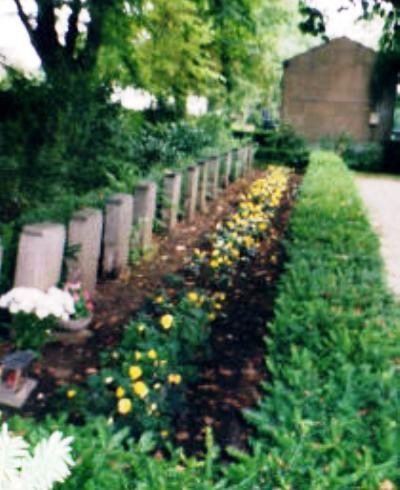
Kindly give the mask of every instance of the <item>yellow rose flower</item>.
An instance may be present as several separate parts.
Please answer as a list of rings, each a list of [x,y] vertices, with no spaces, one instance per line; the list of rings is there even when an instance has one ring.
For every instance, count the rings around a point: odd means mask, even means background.
[[[140,378],[141,377],[143,373],[141,368],[138,366],[131,366],[129,369],[129,375],[132,380],[136,380]]]
[[[169,314],[168,314],[161,316],[160,322],[161,326],[166,330],[170,329],[173,323],[173,316]]]
[[[117,398],[122,398],[125,394],[125,389],[120,386],[116,389],[115,394]]]
[[[216,315],[215,313],[211,313],[208,315],[208,319],[211,321],[215,321],[216,319]]]
[[[197,293],[195,292],[189,292],[187,295],[188,300],[195,303],[196,302],[198,301],[199,297]]]
[[[153,360],[157,358],[157,353],[154,349],[150,349],[152,350],[149,350],[147,354],[148,358]]]
[[[136,381],[132,386],[132,388],[135,394],[141,398],[143,399],[144,398],[148,395],[149,390],[147,386],[144,382],[140,381]]]
[[[164,299],[162,295],[160,295],[154,298],[154,302],[157,304],[162,304],[164,301]]]
[[[137,328],[139,332],[143,332],[145,329],[145,325],[143,324],[139,324],[137,327]]]
[[[171,384],[177,384],[177,385],[181,383],[182,379],[181,375],[179,374],[170,374],[168,377],[168,382]]]
[[[71,399],[75,397],[77,393],[76,390],[72,389],[68,390],[66,394],[67,396],[67,398]]]
[[[120,415],[125,415],[132,411],[132,407],[133,405],[131,400],[127,398],[121,398],[118,402],[118,413],[122,414]]]
[[[211,260],[209,264],[211,268],[217,268],[219,264],[219,261],[214,259],[212,260]]]
[[[138,351],[135,351],[134,356],[135,360],[141,360],[142,358],[142,353]]]

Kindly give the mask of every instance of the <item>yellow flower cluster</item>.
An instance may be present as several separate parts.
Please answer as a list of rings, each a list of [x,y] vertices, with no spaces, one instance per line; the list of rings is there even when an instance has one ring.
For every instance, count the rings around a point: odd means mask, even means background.
[[[290,172],[287,168],[274,166],[269,168],[265,177],[254,182],[251,186],[248,193],[241,195],[237,211],[231,215],[225,223],[218,225],[216,231],[212,236],[210,251],[195,250],[193,258],[195,264],[205,265],[217,273],[225,271],[247,257],[250,252],[257,249],[269,228],[276,208],[279,207],[285,192],[287,190]]]

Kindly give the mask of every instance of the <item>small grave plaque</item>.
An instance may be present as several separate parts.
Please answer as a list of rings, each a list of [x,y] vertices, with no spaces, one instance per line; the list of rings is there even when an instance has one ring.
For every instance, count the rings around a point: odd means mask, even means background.
[[[15,408],[21,408],[37,385],[37,381],[28,377],[28,369],[35,355],[32,351],[18,351],[11,354],[7,355],[0,359],[0,403]]]

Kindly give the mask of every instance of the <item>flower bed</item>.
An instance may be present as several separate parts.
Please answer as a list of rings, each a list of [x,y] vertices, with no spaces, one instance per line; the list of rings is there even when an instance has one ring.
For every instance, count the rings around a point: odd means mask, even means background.
[[[241,273],[241,267],[254,257],[262,240],[268,240],[273,232],[272,221],[288,186],[290,173],[283,168],[271,168],[264,178],[254,183],[248,193],[240,197],[237,212],[219,225],[207,244],[195,254],[187,276],[189,285],[163,289],[152,297],[141,311],[125,328],[122,340],[118,348],[102,356],[102,371],[89,379],[89,388],[81,386],[65,386],[60,402],[61,420],[48,419],[35,426],[29,420],[20,418],[10,421],[10,426],[32,440],[61,426],[65,435],[74,437],[74,456],[77,462],[70,477],[62,488],[73,490],[80,488],[111,488],[118,490],[129,488],[157,489],[162,488],[184,488],[208,490],[219,488],[232,488],[231,482],[241,483],[235,476],[233,467],[224,477],[222,466],[217,462],[218,454],[209,430],[206,437],[207,455],[204,462],[184,456],[180,450],[173,447],[170,437],[172,418],[184,408],[186,384],[197,376],[196,359],[207,356],[208,340],[214,319],[219,315],[224,315],[224,304],[231,291],[232,277]],[[66,423],[65,412],[79,420],[81,425],[75,426]],[[155,451],[164,440],[164,457]],[[212,260],[218,260],[218,267],[209,266]]]
[[[75,386],[64,390],[70,401],[70,412],[87,416],[93,414],[106,414],[117,427],[129,425],[133,434],[138,436],[147,430],[152,430],[161,439],[169,438],[172,430],[171,422],[174,416],[181,411],[184,404],[187,383],[194,380],[197,373],[196,360],[206,356],[212,322],[223,312],[223,304],[234,276],[240,270],[240,266],[253,258],[262,240],[268,238],[272,220],[287,188],[290,174],[288,170],[281,167],[271,167],[265,177],[253,183],[247,194],[240,196],[237,212],[218,225],[204,249],[195,251],[192,264],[187,271],[190,282],[196,285],[190,288],[184,286],[179,289],[179,294],[169,294],[165,289],[151,298],[140,313],[125,328],[123,338],[117,349],[102,356],[102,371],[89,380],[90,387],[89,402],[87,391]]]

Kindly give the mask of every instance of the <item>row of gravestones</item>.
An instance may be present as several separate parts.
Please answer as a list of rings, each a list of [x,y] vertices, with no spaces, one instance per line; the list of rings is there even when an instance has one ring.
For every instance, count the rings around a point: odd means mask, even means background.
[[[153,228],[157,203],[157,185],[150,181],[143,181],[137,186],[134,196],[127,194],[115,194],[107,200],[104,216],[101,210],[90,208],[83,209],[73,214],[67,229],[63,224],[45,223],[26,225],[23,229],[19,239],[14,287],[33,287],[45,290],[59,282],[62,268],[66,242],[77,251],[74,257],[67,259],[68,279],[79,282],[92,293],[96,287],[100,256],[102,261],[101,267],[104,274],[118,274],[128,267],[129,254],[132,243],[132,229],[136,229],[135,244],[141,251],[151,248]],[[234,180],[249,173],[253,168],[254,149],[251,144],[237,150],[233,150],[222,156],[208,159],[187,167],[185,196],[181,196],[182,188],[182,174],[169,171],[165,173],[162,188],[162,200],[161,219],[166,229],[171,232],[177,224],[181,198],[184,203],[184,215],[186,220],[193,222],[198,211],[202,213],[207,212],[208,200],[217,198],[221,186],[225,188]]]

